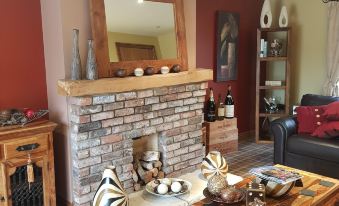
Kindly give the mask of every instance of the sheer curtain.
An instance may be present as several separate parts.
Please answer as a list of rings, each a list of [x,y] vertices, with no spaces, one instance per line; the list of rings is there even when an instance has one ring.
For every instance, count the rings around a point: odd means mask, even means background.
[[[328,25],[328,38],[327,61],[327,74],[325,83],[324,87],[324,91],[325,95],[338,96],[339,96],[339,2],[331,2],[327,4],[329,4],[328,17],[329,24]]]

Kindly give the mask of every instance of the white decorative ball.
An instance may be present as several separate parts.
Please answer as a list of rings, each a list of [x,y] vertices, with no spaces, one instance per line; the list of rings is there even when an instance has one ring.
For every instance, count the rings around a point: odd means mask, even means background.
[[[134,71],[135,76],[139,77],[142,76],[143,76],[144,72],[145,71],[141,68],[136,68]]]
[[[160,181],[161,183],[166,185],[171,186],[172,183],[171,179],[167,178],[165,178]]]
[[[182,187],[182,185],[178,182],[173,182],[171,186],[171,190],[175,193],[177,193],[181,191]]]
[[[159,194],[163,194],[162,195],[167,193],[168,191],[168,186],[165,184],[161,184],[157,187],[157,191]]]
[[[161,73],[164,74],[168,74],[170,69],[169,68],[168,66],[165,66],[161,67]]]

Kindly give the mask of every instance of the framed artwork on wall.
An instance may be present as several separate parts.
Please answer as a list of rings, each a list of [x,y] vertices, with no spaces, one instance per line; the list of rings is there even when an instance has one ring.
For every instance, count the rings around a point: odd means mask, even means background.
[[[238,57],[239,37],[239,21],[240,17],[238,13],[234,13],[228,12],[218,11],[217,16],[217,50],[216,55],[217,53],[217,68],[216,81],[220,82],[232,80],[236,80],[237,78]]]

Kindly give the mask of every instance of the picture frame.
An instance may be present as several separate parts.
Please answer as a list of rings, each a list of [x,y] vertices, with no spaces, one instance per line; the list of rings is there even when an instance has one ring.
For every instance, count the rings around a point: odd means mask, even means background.
[[[239,29],[240,17],[239,13],[227,12],[222,11],[218,11],[217,14],[217,64],[216,81],[221,82],[233,80],[237,80],[238,66],[238,61],[239,39]]]

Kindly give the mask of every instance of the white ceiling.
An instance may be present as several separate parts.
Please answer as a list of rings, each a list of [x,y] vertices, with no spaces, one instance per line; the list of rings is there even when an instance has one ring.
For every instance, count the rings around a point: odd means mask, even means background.
[[[144,3],[137,3],[137,0],[105,0],[105,8],[106,16],[107,30],[111,32],[116,32],[149,36],[157,36],[174,30],[174,12],[173,5],[170,3],[144,1]]]

